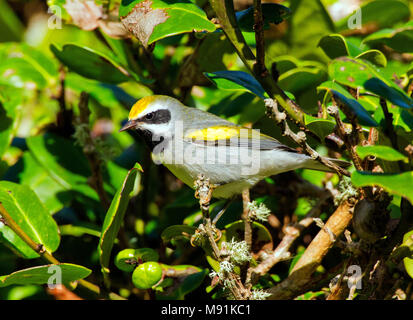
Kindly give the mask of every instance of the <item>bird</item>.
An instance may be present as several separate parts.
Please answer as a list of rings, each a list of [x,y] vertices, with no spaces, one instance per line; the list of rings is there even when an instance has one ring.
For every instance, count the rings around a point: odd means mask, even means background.
[[[212,196],[219,199],[230,199],[241,193],[247,188],[251,188],[260,181],[270,176],[301,168],[332,172],[330,168],[307,155],[300,153],[295,149],[287,146],[270,136],[261,133],[256,129],[242,127],[213,114],[196,108],[186,106],[176,99],[165,95],[152,95],[141,98],[132,106],[127,121],[119,131],[133,130],[141,136],[152,152],[152,159],[157,164],[163,164],[179,179],[193,189],[198,178],[201,174],[208,178],[213,188]],[[340,167],[348,167],[350,163],[342,160],[327,158]]]

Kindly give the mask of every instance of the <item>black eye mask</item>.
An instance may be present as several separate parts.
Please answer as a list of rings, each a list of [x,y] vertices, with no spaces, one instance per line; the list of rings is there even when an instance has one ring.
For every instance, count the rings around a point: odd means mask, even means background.
[[[165,109],[160,109],[147,114],[137,120],[138,122],[150,124],[161,124],[168,123],[171,119],[171,114],[169,110]]]

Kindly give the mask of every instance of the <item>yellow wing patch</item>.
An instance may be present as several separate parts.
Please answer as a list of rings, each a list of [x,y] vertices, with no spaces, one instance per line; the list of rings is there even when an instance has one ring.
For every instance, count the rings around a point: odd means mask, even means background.
[[[185,137],[186,138],[192,140],[214,141],[219,140],[227,140],[240,135],[240,127],[231,127],[219,126],[215,126],[189,132]]]
[[[154,101],[157,97],[155,96],[146,96],[148,97],[144,97],[137,101],[132,107],[129,114],[129,120],[134,119],[135,119],[146,109],[148,105]]]

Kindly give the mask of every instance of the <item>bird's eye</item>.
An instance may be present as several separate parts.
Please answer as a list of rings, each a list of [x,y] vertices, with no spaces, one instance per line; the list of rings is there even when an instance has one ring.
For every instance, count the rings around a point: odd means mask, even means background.
[[[154,113],[152,112],[148,114],[145,116],[146,121],[147,120],[152,120],[154,117]]]

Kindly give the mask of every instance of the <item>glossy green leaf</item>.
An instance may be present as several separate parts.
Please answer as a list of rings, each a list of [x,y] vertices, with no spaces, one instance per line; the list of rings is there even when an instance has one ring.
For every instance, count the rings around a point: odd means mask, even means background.
[[[274,58],[272,62],[276,62],[277,71],[278,71],[280,75],[286,72],[299,66],[300,62],[300,61],[292,56],[279,56]],[[269,65],[269,69],[270,67],[272,65]]]
[[[363,40],[364,43],[371,45],[384,44],[395,50],[399,52],[405,53],[409,53],[413,52],[413,23],[409,21],[405,26],[395,29],[383,29],[376,32],[370,35]]]
[[[217,71],[212,73],[205,72],[204,75],[220,89],[226,90],[243,91],[252,93],[263,99],[264,99],[266,94],[264,90],[261,85],[254,77],[247,73],[242,71]]]
[[[291,92],[295,94],[304,90],[310,87],[314,87],[326,79],[326,73],[318,68],[299,67],[290,70],[280,75],[278,82],[279,85],[283,90]]]
[[[359,88],[363,88],[364,82],[378,75],[366,64],[362,61],[350,58],[342,57],[343,58],[338,58],[330,62],[328,69],[328,72],[331,79],[336,81],[343,85],[345,85],[356,89]]]
[[[301,59],[326,60],[325,54],[323,53],[322,49],[317,47],[320,40],[323,36],[330,34],[335,33],[335,27],[326,9],[321,0],[291,0],[289,6],[292,12],[291,16],[288,20],[288,26],[286,37],[286,41],[289,47],[287,53]]]
[[[408,158],[398,151],[388,146],[380,145],[372,145],[368,146],[357,146],[356,151],[362,160],[363,159],[370,155],[384,160],[391,161],[406,161],[409,159]]]
[[[306,127],[312,132],[316,134],[322,141],[326,138],[325,137],[332,133],[336,125],[335,121],[334,121],[330,119],[323,119],[315,117],[305,114],[304,119]]]
[[[411,257],[407,257],[403,259],[403,261],[406,271],[413,280],[413,256]],[[404,235],[403,240],[403,244],[409,246],[411,252],[413,252],[413,244],[412,246],[413,240],[413,230]]]
[[[268,29],[270,27],[270,23],[279,24],[291,15],[291,11],[288,7],[275,3],[262,3],[262,11],[264,23],[264,29]],[[243,31],[250,32],[254,31],[253,27],[254,25],[254,9],[252,6],[247,9],[240,11],[236,12],[236,17],[239,28]]]
[[[401,21],[406,20],[410,16],[410,12],[408,4],[406,2],[397,0],[374,0],[366,3],[361,6],[361,15],[362,19],[361,22],[363,26],[374,24],[379,28],[389,27]],[[350,18],[354,13],[353,13],[348,16],[342,19],[336,23],[337,27],[340,31],[348,29],[348,22]]]
[[[21,184],[28,186],[33,190],[48,210],[52,214],[62,209],[70,200],[72,198],[67,189],[56,181],[52,177],[44,168],[40,163],[38,163],[31,152],[25,152],[21,159],[22,170],[17,175]]]
[[[61,274],[61,284],[69,284],[70,282],[85,278],[91,273],[91,270],[82,266],[68,263],[62,263],[60,264],[54,264],[38,266],[20,270],[12,273],[8,275],[0,276],[0,287],[3,287],[11,285],[46,284],[58,284],[52,281],[58,278]]]
[[[10,85],[17,88],[34,89],[43,89],[47,86],[47,81],[43,75],[32,65],[27,61],[23,59],[16,57],[11,57],[6,59],[0,66],[0,84]]]
[[[196,229],[194,226],[184,225],[174,225],[168,227],[162,232],[161,237],[164,242],[168,242],[174,239],[184,238],[188,239],[190,236],[194,234]]]
[[[42,88],[46,84],[51,87],[55,86],[58,80],[58,65],[56,61],[48,56],[38,49],[23,43],[7,43],[0,45],[0,57],[4,62],[4,66],[6,70],[3,74],[3,81],[6,79],[12,85],[19,87],[31,87],[33,82],[38,87]]]
[[[163,265],[163,269],[173,269],[176,273],[178,277],[174,281],[177,285],[173,290],[166,293],[157,293],[156,295],[158,300],[183,300],[187,294],[193,291],[199,287],[203,282],[205,278],[209,272],[208,269],[203,269],[190,265],[179,265],[169,266]]]
[[[23,25],[15,13],[10,7],[6,0],[0,0],[0,30],[2,30],[0,37],[0,42],[17,41],[21,41],[24,33],[24,27]]]
[[[31,137],[27,139],[27,144],[29,149],[37,162],[41,164],[44,170],[60,185],[67,190],[71,190],[78,191],[81,196],[85,196],[97,201],[99,201],[96,191],[88,185],[88,178],[91,175],[88,161],[80,149],[70,140],[63,138],[51,133],[47,133],[44,135]]]
[[[384,74],[380,72],[380,70],[374,68],[369,62],[357,59],[347,58],[337,58],[329,64],[329,71],[330,78],[341,84],[360,90],[360,92],[371,91],[388,99],[398,105],[409,109],[411,99],[392,81],[388,80]]]
[[[10,144],[14,135],[15,131],[16,123],[17,118],[20,113],[19,107],[21,103],[21,92],[11,87],[7,88],[0,89],[0,160],[4,153]]]
[[[12,218],[29,237],[38,244],[42,244],[47,251],[52,252],[58,248],[60,241],[57,224],[35,194],[29,187],[6,181],[0,181],[0,201]],[[8,227],[0,222],[0,230],[1,238],[15,251],[16,251],[25,258],[35,258],[40,256],[32,249]]]
[[[252,224],[253,234],[253,243],[259,243],[262,245],[266,243],[272,243],[272,237],[270,233],[266,227],[262,224],[254,221]],[[242,241],[244,237],[240,238],[240,235],[243,235],[245,226],[244,221],[239,220],[234,222],[230,224],[225,227],[226,232],[225,233],[225,241],[229,242],[233,239],[236,241]]]
[[[347,44],[345,39],[342,35],[338,34],[332,34],[322,37],[318,45],[320,47],[321,47],[326,54],[330,59],[334,59],[338,57],[347,56],[349,55],[349,52]]]
[[[381,51],[377,50],[373,49],[375,50],[368,50],[356,56],[356,59],[363,59],[369,61],[375,65],[379,67],[386,67],[387,63],[387,60],[385,56]]]
[[[112,58],[102,53],[100,53],[90,48],[82,47],[72,44],[68,44],[59,49],[52,44],[50,48],[57,58],[72,71],[73,71],[87,78],[115,84],[131,80],[132,78],[128,71],[121,66]]]
[[[107,212],[105,218],[102,228],[101,236],[99,241],[98,250],[100,262],[102,268],[102,272],[106,274],[109,273],[109,265],[110,257],[114,242],[121,226],[129,201],[129,197],[134,187],[136,178],[138,171],[142,171],[140,165],[136,163],[135,167],[129,170],[122,185],[118,190],[111,203],[110,207]]]
[[[91,236],[100,238],[101,234],[100,230],[96,227],[92,226],[74,225],[70,224],[66,224],[64,225],[60,225],[59,228],[61,236],[69,236],[80,237],[84,235],[89,235]]]
[[[403,108],[408,109],[413,108],[413,100],[406,94],[401,90],[394,87],[389,86],[383,81],[377,78],[371,78],[364,83],[364,87],[368,90],[380,96],[385,98],[394,104]]]
[[[119,10],[119,16],[124,26],[146,47],[152,43],[159,40],[173,35],[195,31],[200,32],[206,31],[211,32],[216,30],[216,26],[208,19],[205,12],[193,3],[187,0],[176,2],[161,0],[122,0]]]
[[[413,204],[413,188],[411,187],[413,184],[413,171],[406,172],[402,173],[389,173],[387,174],[383,173],[361,172],[356,171],[352,174],[351,178],[352,182],[356,187],[371,186],[377,185],[380,186],[390,193],[406,197]]]
[[[374,127],[379,125],[370,114],[371,113],[367,112],[361,104],[351,96],[351,94],[337,83],[331,81],[327,81],[322,84],[318,87],[318,90],[325,90],[335,99],[339,100],[343,104],[349,108],[357,117],[360,124],[368,126],[372,126]]]

